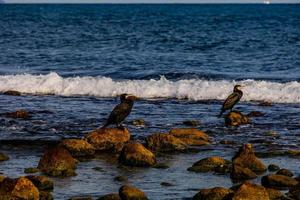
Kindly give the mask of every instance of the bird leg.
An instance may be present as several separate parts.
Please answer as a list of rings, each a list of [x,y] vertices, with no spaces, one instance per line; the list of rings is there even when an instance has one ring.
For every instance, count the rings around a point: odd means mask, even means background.
[[[125,127],[121,124],[123,123],[118,123],[117,126],[117,128],[124,131],[125,129]]]

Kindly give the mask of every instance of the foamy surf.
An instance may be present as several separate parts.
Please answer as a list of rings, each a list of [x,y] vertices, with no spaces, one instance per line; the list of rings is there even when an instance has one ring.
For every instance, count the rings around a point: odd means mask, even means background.
[[[123,93],[131,93],[143,98],[173,98],[194,100],[225,99],[232,90],[233,86],[237,83],[243,85],[244,96],[242,100],[247,101],[268,101],[276,103],[300,103],[300,83],[296,81],[284,83],[271,82],[267,81],[246,80],[240,81],[227,81],[225,80],[219,81],[196,79],[182,80],[174,81],[168,80],[163,76],[158,80],[151,79],[149,80],[116,80],[106,77],[77,77],[65,78],[60,76],[56,73],[51,73],[46,75],[33,75],[29,74],[15,75],[6,75],[0,76],[0,91],[15,90],[25,93],[32,94],[52,94],[64,96],[76,96],[81,95],[85,96],[108,97],[114,97]]]

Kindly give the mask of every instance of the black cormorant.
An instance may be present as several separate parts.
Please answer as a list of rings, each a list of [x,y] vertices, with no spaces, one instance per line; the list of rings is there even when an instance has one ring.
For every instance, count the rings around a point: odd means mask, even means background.
[[[222,108],[221,109],[221,113],[220,111],[219,117],[221,117],[223,113],[227,110],[231,110],[234,106],[235,104],[239,102],[243,95],[243,91],[242,93],[241,88],[242,86],[240,85],[235,85],[234,88],[233,93],[229,95],[223,104]]]
[[[118,126],[116,127],[121,127],[121,124],[130,113],[132,109],[134,102],[134,101],[138,99],[136,96],[127,94],[122,94],[121,96],[120,94],[120,99],[121,103],[116,106],[113,110],[109,116],[107,121],[103,127],[101,128],[104,128],[112,124],[116,124]]]

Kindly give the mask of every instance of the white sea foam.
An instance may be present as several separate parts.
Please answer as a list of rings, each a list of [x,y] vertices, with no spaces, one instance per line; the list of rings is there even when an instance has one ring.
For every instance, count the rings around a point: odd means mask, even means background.
[[[6,75],[0,76],[0,91],[15,90],[25,93],[34,94],[52,94],[66,96],[72,96],[81,95],[103,97],[113,97],[123,93],[131,93],[143,98],[176,98],[180,99],[187,98],[191,100],[224,99],[231,92],[234,85],[238,83],[244,86],[244,95],[242,100],[247,101],[253,100],[256,101],[268,101],[280,103],[300,103],[300,83],[296,81],[284,83],[271,82],[267,81],[245,80],[239,82],[222,80],[222,81],[195,79],[171,81],[162,76],[159,80],[116,80],[106,77],[80,77],[64,78],[55,73],[51,73],[46,75],[33,75],[29,74],[17,75]]]

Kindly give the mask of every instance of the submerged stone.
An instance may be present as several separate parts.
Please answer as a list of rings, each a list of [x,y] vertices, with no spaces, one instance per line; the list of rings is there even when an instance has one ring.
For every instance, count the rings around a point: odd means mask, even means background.
[[[299,182],[295,179],[287,176],[275,174],[271,174],[262,177],[261,182],[263,186],[278,189],[286,189],[297,185],[298,183]]]
[[[9,157],[6,155],[0,152],[0,163],[1,161],[5,161],[9,160]]]
[[[228,199],[233,195],[233,191],[229,189],[221,187],[214,187],[216,188],[205,189],[201,189],[193,198],[193,200],[224,200]]]
[[[45,176],[26,176],[26,178],[30,180],[40,191],[46,191],[44,190],[50,191],[48,190],[53,190],[54,186],[53,181],[47,177]]]
[[[170,152],[179,151],[183,151],[187,149],[187,147],[186,143],[170,134],[162,134],[158,133],[147,137],[146,140],[146,144],[149,149],[153,151],[164,152]]]
[[[189,126],[199,126],[200,124],[200,122],[196,120],[187,120],[183,122],[184,125]]]
[[[143,145],[137,142],[132,142],[125,145],[122,150],[119,157],[119,162],[125,165],[131,166],[144,167],[148,167],[152,166],[156,164],[156,159],[154,154],[143,146]]]
[[[199,130],[194,128],[174,128],[168,133],[171,135],[181,140],[187,144],[188,145],[197,146],[206,145],[210,143],[210,140],[208,135],[202,131]]]
[[[32,167],[30,168],[26,168],[24,171],[24,173],[30,174],[39,172],[39,169],[37,168]]]
[[[272,172],[277,171],[281,168],[280,167],[274,164],[270,164],[268,167],[268,170]]]
[[[47,149],[44,154],[41,158],[38,165],[38,169],[42,171],[44,173],[51,176],[72,176],[76,175],[75,171],[76,167],[76,161],[71,155],[65,148],[61,146],[58,146],[52,149]]]
[[[242,112],[236,111],[232,111],[228,113],[225,117],[225,125],[228,126],[237,126],[245,124],[249,124],[250,123],[250,119],[246,116],[241,113]]]
[[[9,90],[2,93],[5,95],[17,96],[21,96],[21,92],[13,90]]]
[[[293,177],[294,175],[290,170],[286,169],[282,168],[284,169],[280,169],[279,172],[278,170],[276,174],[280,175],[284,175],[289,177]]]
[[[228,165],[230,165],[231,162],[222,158],[218,156],[214,156],[206,158],[200,160],[195,163],[194,163],[192,167],[188,168],[188,171],[199,172],[215,172],[218,167]]]
[[[125,185],[123,186],[119,189],[119,195],[122,200],[148,200],[148,199],[145,193],[139,189],[132,186]]]
[[[109,194],[105,195],[97,199],[98,200],[121,200],[120,196],[118,195],[120,194]]]
[[[24,110],[18,110],[14,112],[10,112],[6,113],[6,116],[12,118],[27,119],[31,118],[31,117],[28,111]]]

